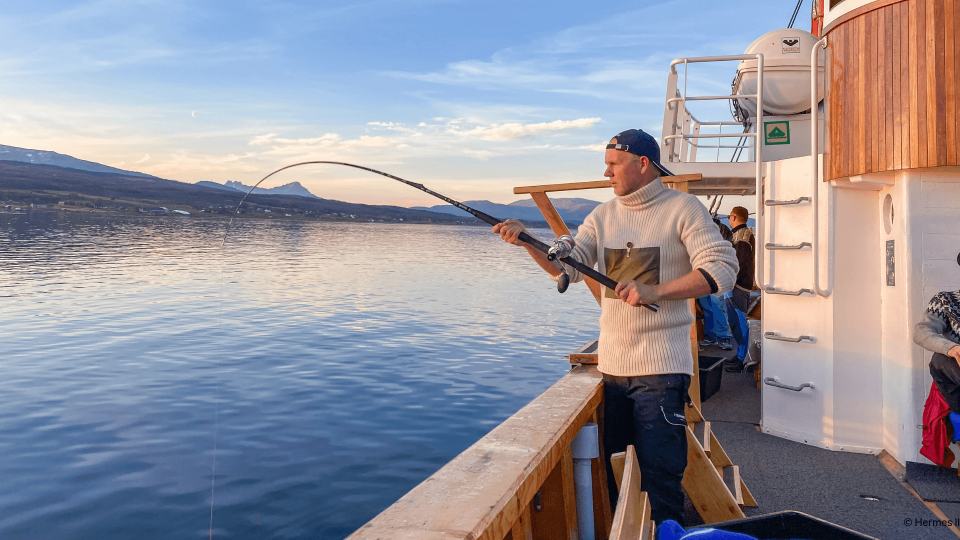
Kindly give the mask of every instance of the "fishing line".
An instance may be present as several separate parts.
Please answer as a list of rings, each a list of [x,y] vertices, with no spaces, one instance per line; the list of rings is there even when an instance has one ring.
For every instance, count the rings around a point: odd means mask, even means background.
[[[212,453],[211,488],[211,497],[209,527],[209,539],[213,540],[213,528],[214,506],[215,484],[216,458],[218,434],[219,390],[219,361],[220,357],[217,353],[215,368],[214,403],[215,407],[214,430],[214,437]],[[223,293],[224,271],[225,261],[221,268],[219,303],[218,342],[218,350],[223,352],[223,345],[220,340],[223,331],[222,327],[223,315]]]
[[[610,289],[616,289],[618,282],[568,256],[573,247],[573,238],[564,234],[552,247],[540,241],[525,232],[521,232],[518,239],[532,246],[536,249],[546,254],[549,260],[555,262],[562,272],[558,284],[558,291],[565,292],[569,279],[564,268],[557,261],[572,267]],[[245,200],[261,183],[279,172],[295,167],[312,164],[328,164],[345,166],[363,170],[396,180],[434,196],[466,212],[491,225],[497,225],[503,221],[429,189],[421,184],[406,180],[391,174],[370,168],[345,162],[331,161],[306,161],[283,167],[272,172],[256,183],[241,200],[227,225],[221,246],[225,245],[230,227]],[[659,310],[659,306],[655,304],[639,304],[655,312]]]

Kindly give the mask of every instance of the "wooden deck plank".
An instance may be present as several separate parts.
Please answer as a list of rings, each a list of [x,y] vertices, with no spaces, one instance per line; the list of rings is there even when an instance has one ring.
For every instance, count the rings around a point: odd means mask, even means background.
[[[882,40],[884,57],[882,65],[884,70],[882,78],[884,82],[883,90],[884,96],[884,113],[885,119],[884,124],[885,128],[884,139],[884,170],[894,170],[894,138],[893,134],[894,126],[893,79],[894,68],[893,41],[893,6],[886,6],[883,10],[884,31]]]
[[[882,9],[886,12],[884,19],[887,25],[884,32],[886,43],[886,60],[884,67],[887,84],[884,88],[886,92],[887,116],[887,171],[899,168],[900,150],[900,135],[897,131],[898,127],[897,117],[900,111],[897,80],[894,75],[900,71],[900,56],[899,44],[900,30],[897,26],[894,17],[899,18],[899,11],[893,6],[888,6]]]
[[[744,506],[744,502],[741,487],[742,483],[739,473],[739,467],[735,465],[731,465],[723,468],[721,472],[724,482],[727,488],[732,495],[739,506]]]
[[[886,122],[888,109],[886,99],[886,70],[889,66],[886,56],[886,32],[885,9],[875,11],[876,26],[874,32],[874,46],[876,54],[875,64],[876,68],[875,78],[877,82],[876,91],[876,100],[877,132],[875,158],[875,171],[881,171],[886,170],[886,131]]]
[[[619,453],[612,454],[610,459],[615,481],[617,486],[622,485],[624,470],[625,468],[626,452],[617,452]]]
[[[856,51],[856,24],[853,20],[849,25],[844,27],[844,55],[842,67],[844,75],[843,84],[843,94],[840,99],[843,105],[844,122],[838,131],[840,137],[838,140],[843,152],[843,159],[838,176],[849,176],[851,171],[855,170],[857,155],[856,145],[851,139],[853,131],[857,129],[856,120],[856,61],[855,57]]]
[[[945,58],[944,65],[945,92],[946,148],[946,165],[958,165],[958,143],[957,122],[956,118],[958,113],[957,104],[958,97],[957,90],[956,50],[954,45],[957,38],[955,27],[955,18],[958,14],[956,2],[946,2],[944,6]]]
[[[601,400],[596,412],[589,420],[597,425],[600,436],[598,442],[598,457],[593,459],[591,463],[595,524],[595,538],[605,538],[612,524],[612,510],[610,506],[606,467],[605,462],[605,448],[603,438],[605,417],[603,400]]]
[[[740,519],[745,517],[744,513],[733,496],[727,489],[720,474],[703,451],[691,430],[687,427],[688,451],[688,464],[684,474],[682,484],[685,491],[705,523],[713,523],[734,519]]]
[[[960,164],[960,104],[957,103],[960,101],[960,81],[956,81],[960,76],[960,7],[954,2],[953,35],[954,61],[953,76],[950,80],[955,81],[955,98],[954,102],[957,106],[955,113],[953,117],[956,123],[956,136],[951,143],[956,147],[958,156],[956,164]],[[946,45],[950,45],[949,41]]]
[[[902,168],[910,168],[912,164],[913,133],[915,129],[913,125],[913,116],[909,113],[912,105],[912,88],[910,75],[911,71],[910,57],[911,53],[910,36],[910,25],[911,15],[908,3],[901,3],[896,5],[900,8],[901,20],[900,32],[901,36],[900,42],[901,50],[900,64],[901,70],[900,76],[901,96],[901,113],[903,121],[902,128]]]
[[[609,538],[613,540],[631,540],[641,537],[650,519],[650,505],[646,494],[640,491],[641,481],[641,473],[634,448],[631,444],[625,453],[625,459],[623,479],[619,486],[619,497]]]
[[[947,148],[949,140],[947,136],[946,95],[945,65],[946,57],[945,47],[941,45],[946,43],[945,20],[945,11],[944,0],[934,0],[934,35],[931,43],[934,55],[935,69],[934,79],[936,88],[934,103],[936,115],[935,122],[936,144],[933,150],[934,159],[937,166],[947,166]],[[949,0],[953,4],[953,0]]]
[[[565,517],[565,509],[563,499],[562,465],[558,463],[542,486],[539,509],[532,513],[532,524],[534,540],[552,540],[568,538],[569,534]]]
[[[865,166],[867,171],[878,171],[878,156],[879,130],[877,124],[878,117],[876,113],[878,109],[877,100],[877,78],[878,74],[877,63],[878,58],[876,33],[877,29],[877,11],[871,11],[864,16],[865,61],[861,67],[865,69],[860,75],[864,81],[864,100],[861,105],[864,109],[864,150],[866,155]]]
[[[909,2],[908,39],[908,52],[907,57],[911,69],[908,73],[909,81],[909,103],[907,113],[910,119],[910,128],[909,147],[910,147],[908,168],[915,168],[920,167],[919,152],[920,152],[919,141],[920,134],[918,101],[918,73],[919,53],[917,44],[918,34],[918,2]]]
[[[857,118],[856,131],[850,134],[853,139],[851,143],[856,147],[857,155],[853,170],[866,171],[869,151],[870,138],[868,117],[870,113],[866,110],[867,96],[867,54],[867,33],[865,28],[867,21],[862,17],[851,21],[856,27],[856,41],[857,45],[856,54],[855,74],[857,87],[857,101],[855,105]]]
[[[733,462],[725,451],[714,433],[711,430],[710,437],[710,458],[715,467],[722,470],[725,467],[732,466]]]
[[[927,60],[927,43],[926,2],[922,0],[913,1],[917,6],[917,44],[917,104],[916,115],[918,119],[918,156],[917,167],[929,167],[927,150],[929,139],[929,129],[927,111],[927,97],[928,93],[927,80],[929,66]]]
[[[530,505],[528,504],[521,513],[519,520],[514,525],[511,531],[512,540],[533,540],[532,523],[532,519]]]
[[[926,82],[925,88],[926,94],[925,109],[926,113],[927,155],[927,167],[937,166],[938,127],[939,121],[937,114],[937,103],[936,42],[935,0],[925,0],[924,7],[926,20],[924,44],[925,48]]]
[[[578,529],[573,459],[570,447],[568,446],[561,459],[561,477],[563,489],[563,498],[564,514],[566,523],[567,537],[570,540],[577,540],[579,536]]]

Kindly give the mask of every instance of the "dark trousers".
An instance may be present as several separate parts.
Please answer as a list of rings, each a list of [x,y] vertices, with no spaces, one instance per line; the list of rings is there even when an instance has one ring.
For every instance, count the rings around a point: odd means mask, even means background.
[[[608,484],[612,507],[616,505],[618,490],[609,460],[612,454],[625,451],[628,444],[635,447],[641,472],[641,490],[649,494],[653,519],[658,525],[669,518],[683,525],[684,498],[681,483],[687,463],[687,444],[684,405],[688,400],[689,376],[680,374],[635,377],[619,377],[604,375],[604,446],[606,457]]]
[[[954,358],[935,352],[930,363],[930,371],[933,379],[938,389],[943,396],[950,408],[952,412],[960,414],[960,366]]]

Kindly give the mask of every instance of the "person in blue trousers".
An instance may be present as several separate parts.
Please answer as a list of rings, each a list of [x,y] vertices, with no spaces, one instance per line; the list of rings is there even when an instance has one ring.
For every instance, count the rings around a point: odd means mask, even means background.
[[[700,341],[700,347],[718,346],[724,350],[733,350],[733,337],[728,320],[726,304],[726,299],[732,293],[728,292],[722,296],[708,295],[698,299],[704,318],[704,339]]]
[[[755,274],[754,263],[755,238],[751,230],[747,227],[748,213],[745,207],[737,206],[730,210],[729,221],[733,236],[732,241],[739,264],[738,276],[730,297],[726,299],[728,321],[733,337],[737,344],[737,357],[740,363],[732,369],[726,368],[730,371],[741,371],[749,346],[749,328],[746,317],[750,299],[750,292],[754,285]]]
[[[701,347],[719,346],[722,350],[733,350],[733,338],[727,316],[726,307],[726,300],[732,293],[728,291],[721,296],[709,295],[698,298],[698,302],[701,307],[704,318],[704,339],[699,342]],[[732,233],[729,227],[723,224],[718,218],[714,217],[713,221],[718,227],[724,239],[732,242]]]

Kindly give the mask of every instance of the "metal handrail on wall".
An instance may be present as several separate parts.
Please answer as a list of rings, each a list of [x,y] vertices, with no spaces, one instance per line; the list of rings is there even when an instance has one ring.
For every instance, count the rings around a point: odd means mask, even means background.
[[[818,201],[819,187],[819,125],[817,113],[819,103],[818,92],[819,49],[827,47],[827,37],[824,37],[814,45],[811,55],[811,172],[812,184],[813,232],[812,244],[814,289],[818,295],[825,298],[831,295],[833,286],[832,281],[833,257],[828,252],[828,288],[824,290],[820,288],[819,229],[819,206]],[[832,235],[834,228],[830,222],[832,218],[828,190],[828,237]],[[831,238],[828,248],[832,250],[834,243]]]

